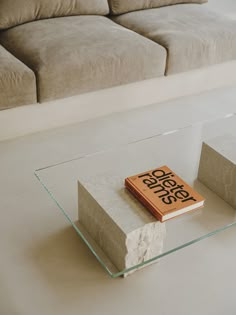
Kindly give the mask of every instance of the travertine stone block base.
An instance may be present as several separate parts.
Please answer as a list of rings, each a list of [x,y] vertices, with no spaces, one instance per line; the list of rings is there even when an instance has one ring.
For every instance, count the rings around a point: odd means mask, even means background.
[[[236,208],[236,137],[229,135],[225,135],[220,137],[215,138],[203,143],[198,176],[200,181],[201,181],[213,191],[216,193],[233,207]]]
[[[79,208],[79,221],[85,227],[89,233],[111,260],[116,267],[121,271],[134,266],[150,259],[162,253],[164,239],[166,234],[165,223],[161,223],[154,218],[124,187],[124,180],[120,178],[115,178],[109,175],[98,178],[92,178],[85,180],[80,180],[78,184]]]

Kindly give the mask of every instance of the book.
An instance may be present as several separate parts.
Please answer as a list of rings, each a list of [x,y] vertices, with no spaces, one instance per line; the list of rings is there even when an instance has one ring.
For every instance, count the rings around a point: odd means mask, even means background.
[[[190,211],[198,209],[204,206],[205,199],[170,169],[166,166],[162,166],[162,167],[129,177],[125,179],[125,187],[149,210],[159,221],[163,222]]]

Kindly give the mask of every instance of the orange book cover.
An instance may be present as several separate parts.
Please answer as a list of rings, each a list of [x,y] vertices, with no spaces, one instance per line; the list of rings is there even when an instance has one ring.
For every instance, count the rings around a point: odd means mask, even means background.
[[[162,167],[129,177],[125,179],[125,187],[149,210],[156,218],[162,222],[198,208],[203,207],[205,199],[170,169],[166,166],[162,166]]]

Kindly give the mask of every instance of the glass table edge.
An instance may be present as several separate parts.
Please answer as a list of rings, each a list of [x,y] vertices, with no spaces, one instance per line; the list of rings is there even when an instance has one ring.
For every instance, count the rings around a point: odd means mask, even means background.
[[[161,254],[143,262],[134,266],[118,272],[116,273],[112,273],[102,260],[96,253],[93,248],[83,234],[76,225],[64,209],[56,199],[53,194],[47,187],[46,185],[41,178],[38,173],[41,170],[36,170],[35,172],[34,170],[34,175],[45,190],[51,198],[55,203],[62,213],[66,218],[84,242],[88,247],[100,264],[109,275],[112,278],[116,278],[142,267],[155,261],[170,254],[178,251],[179,250],[187,247],[202,240],[206,239],[217,234],[226,230],[234,226],[236,227],[236,222],[231,223],[197,238],[190,241],[174,248]]]

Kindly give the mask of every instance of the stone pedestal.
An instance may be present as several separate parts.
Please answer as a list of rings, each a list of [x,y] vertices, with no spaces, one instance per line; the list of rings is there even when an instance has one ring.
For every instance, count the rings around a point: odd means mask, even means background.
[[[199,180],[216,193],[233,207],[236,208],[236,137],[229,135],[225,135],[220,137],[215,138],[203,143],[198,176]]]
[[[124,187],[124,179],[107,175],[98,178],[96,177],[78,181],[78,190],[79,220],[92,237],[103,250],[117,268],[121,271],[134,266],[152,258],[162,253],[164,239],[166,234],[165,223],[159,223]]]

